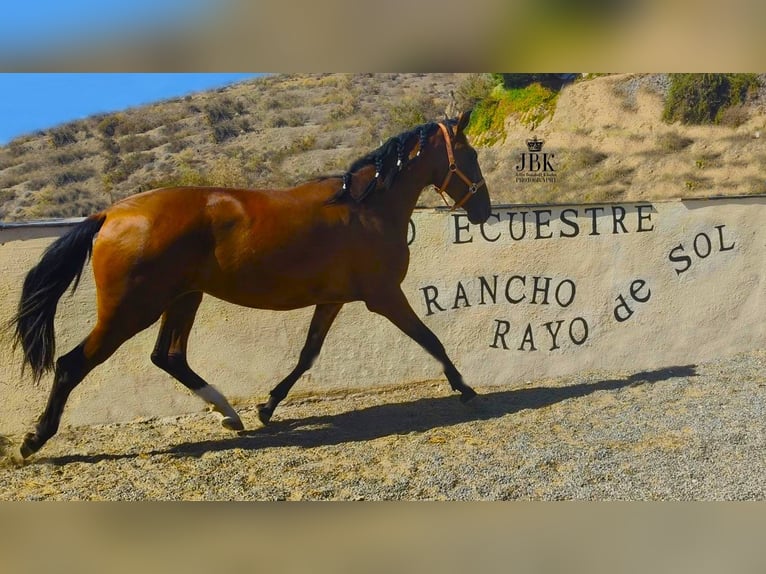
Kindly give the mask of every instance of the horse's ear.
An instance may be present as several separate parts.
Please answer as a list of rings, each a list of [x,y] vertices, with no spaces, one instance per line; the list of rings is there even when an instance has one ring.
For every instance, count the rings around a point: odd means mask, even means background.
[[[457,119],[457,123],[456,132],[458,133],[462,132],[469,122],[471,114],[471,110],[460,113]]]

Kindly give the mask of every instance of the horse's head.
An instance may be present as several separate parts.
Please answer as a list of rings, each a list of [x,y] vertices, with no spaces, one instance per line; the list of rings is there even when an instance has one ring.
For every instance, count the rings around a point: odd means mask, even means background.
[[[446,149],[447,171],[442,183],[437,189],[447,206],[452,210],[462,207],[467,213],[470,222],[476,224],[485,223],[491,214],[491,204],[486,184],[482,175],[476,152],[467,141],[464,130],[470,118],[470,111],[460,114],[456,122],[453,133],[450,125],[443,123],[439,125]],[[447,196],[453,200],[451,207]]]

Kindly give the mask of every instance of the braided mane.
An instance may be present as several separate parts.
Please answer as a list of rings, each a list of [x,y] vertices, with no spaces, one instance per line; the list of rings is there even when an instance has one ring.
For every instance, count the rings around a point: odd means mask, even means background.
[[[429,122],[390,138],[378,148],[353,162],[345,173],[341,176],[343,184],[338,192],[327,203],[337,203],[350,197],[357,202],[361,202],[377,189],[386,190],[390,188],[399,172],[411,161],[415,161],[431,135],[439,129],[437,123]],[[359,197],[353,197],[350,192],[352,179],[359,170],[370,165],[376,166],[376,176],[371,179]],[[409,158],[416,146],[420,146],[416,156]],[[446,125],[451,128],[457,120],[447,120]]]

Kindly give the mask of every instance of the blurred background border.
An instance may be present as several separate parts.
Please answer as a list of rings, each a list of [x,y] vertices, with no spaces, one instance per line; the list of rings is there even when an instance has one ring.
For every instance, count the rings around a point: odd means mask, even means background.
[[[551,0],[446,2],[390,0],[386,2],[329,0],[313,3],[232,0],[174,3],[164,11],[92,18],[96,2],[69,3],[70,17],[46,18],[53,4],[29,1],[23,4],[33,16],[6,10],[0,56],[0,72],[81,72],[504,71],[531,72],[577,70],[642,72],[763,71],[766,57],[761,40],[766,4],[755,0],[730,0],[724,3],[707,0],[589,0],[582,2]],[[480,504],[136,504],[0,504],[4,528],[0,548],[8,572],[37,572],[79,564],[78,572],[171,568],[189,571],[268,568],[277,571],[341,572],[411,570],[509,570],[569,572],[620,571],[763,572],[764,560],[756,536],[764,530],[763,503],[681,504],[484,503]],[[49,23],[35,27],[35,14]]]
[[[313,3],[267,0],[140,0],[105,2],[73,0],[64,5],[56,0],[40,0],[8,5],[0,29],[0,72],[99,72],[285,72],[334,71],[357,72],[409,71],[556,71],[575,69],[597,72],[629,72],[762,71],[766,57],[760,47],[766,4],[755,0],[591,0],[576,2],[565,0],[474,0],[470,2],[333,0]]]

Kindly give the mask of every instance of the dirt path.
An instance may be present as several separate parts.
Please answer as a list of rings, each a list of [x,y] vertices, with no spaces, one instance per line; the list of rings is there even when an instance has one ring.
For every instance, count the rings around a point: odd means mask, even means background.
[[[766,351],[729,357],[701,365],[690,365],[644,373],[586,373],[571,377],[531,382],[524,386],[477,389],[484,394],[470,406],[461,405],[444,382],[438,381],[339,396],[294,398],[283,404],[269,428],[260,428],[253,403],[238,405],[248,432],[233,434],[220,427],[212,414],[203,412],[166,419],[64,429],[23,468],[5,462],[0,469],[0,500],[79,499],[118,500],[279,500],[322,499],[345,500],[440,499],[459,500],[546,499],[713,500],[766,498]]]

